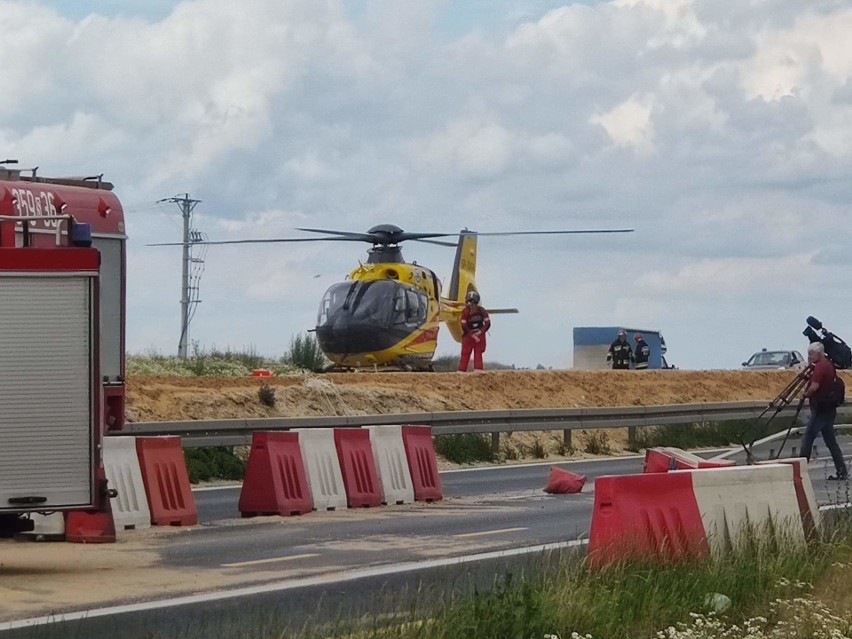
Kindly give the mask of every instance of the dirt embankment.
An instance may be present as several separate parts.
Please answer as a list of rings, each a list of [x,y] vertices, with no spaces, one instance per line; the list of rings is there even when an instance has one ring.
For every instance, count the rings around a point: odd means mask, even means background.
[[[656,405],[663,404],[772,399],[792,380],[794,373],[787,371],[645,371],[488,371],[480,373],[361,373],[310,375],[269,378],[161,377],[133,377],[128,380],[128,418],[132,421],[160,421],[252,417],[320,416],[501,409]],[[276,402],[272,408],[259,401],[258,390],[263,383],[275,389]]]

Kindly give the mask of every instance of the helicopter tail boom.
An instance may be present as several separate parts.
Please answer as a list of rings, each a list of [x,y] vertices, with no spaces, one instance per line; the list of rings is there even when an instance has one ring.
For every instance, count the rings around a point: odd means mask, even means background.
[[[459,237],[448,294],[448,298],[463,305],[468,291],[477,290],[475,282],[477,243],[477,233],[468,231],[461,231]]]
[[[445,322],[449,331],[457,342],[461,342],[463,336],[460,320],[461,312],[464,307],[465,299],[468,292],[477,290],[475,279],[477,256],[477,233],[465,230],[460,233],[447,297],[442,300],[441,309],[441,320]]]

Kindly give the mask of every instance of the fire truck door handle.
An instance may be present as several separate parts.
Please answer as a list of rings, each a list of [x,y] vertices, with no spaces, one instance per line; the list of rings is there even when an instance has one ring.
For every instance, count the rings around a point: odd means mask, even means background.
[[[47,497],[41,496],[25,496],[21,497],[13,497],[8,499],[8,503],[14,505],[22,505],[41,504],[47,502]]]

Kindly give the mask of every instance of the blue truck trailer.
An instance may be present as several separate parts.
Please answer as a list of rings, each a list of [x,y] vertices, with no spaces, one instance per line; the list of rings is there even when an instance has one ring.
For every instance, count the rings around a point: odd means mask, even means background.
[[[657,369],[670,368],[665,359],[666,347],[665,341],[660,331],[653,329],[632,328],[628,326],[607,326],[605,327],[574,327],[573,332],[573,368],[580,370],[590,370],[605,369],[610,367],[606,360],[607,353],[610,345],[616,338],[619,330],[624,329],[627,333],[627,340],[635,350],[634,334],[641,333],[650,348],[649,369]]]

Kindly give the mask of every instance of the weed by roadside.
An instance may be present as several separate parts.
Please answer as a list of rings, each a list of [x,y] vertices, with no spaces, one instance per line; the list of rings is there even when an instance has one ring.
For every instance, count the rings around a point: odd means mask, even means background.
[[[250,375],[251,371],[258,368],[270,369],[276,375],[293,374],[303,370],[313,371],[322,369],[327,362],[314,337],[298,335],[292,338],[288,352],[278,359],[260,355],[253,345],[238,351],[228,347],[223,350],[214,346],[209,349],[204,348],[196,341],[192,342],[191,356],[185,360],[172,356],[166,356],[151,350],[141,354],[128,354],[126,360],[127,376],[151,375],[156,376],[207,376],[242,377]]]
[[[237,456],[227,447],[210,447],[206,448],[189,448],[184,451],[190,482],[195,483],[212,479],[235,480],[243,479],[245,472],[245,462]]]
[[[657,564],[639,561],[622,563],[603,570],[591,570],[574,556],[565,556],[555,568],[542,567],[540,571],[520,577],[510,574],[496,581],[490,591],[475,590],[471,595],[458,595],[446,604],[419,609],[411,605],[383,616],[386,622],[374,621],[368,630],[337,634],[325,630],[321,636],[351,639],[460,639],[468,637],[594,639],[839,639],[849,638],[852,616],[843,610],[838,611],[815,597],[810,586],[821,578],[839,558],[849,555],[849,532],[827,543],[817,543],[805,550],[800,545],[779,547],[772,543],[749,545],[721,560],[705,559],[679,563]],[[723,611],[714,610],[720,597],[717,592],[730,599],[730,607]],[[308,632],[304,637],[319,637]]]
[[[305,335],[300,334],[291,338],[289,349],[284,359],[296,368],[312,371],[320,371],[329,363],[321,349],[318,342],[314,336],[309,334]]]
[[[483,461],[494,461],[489,436],[476,434],[456,434],[452,435],[435,435],[434,440],[435,451],[449,461],[462,464]]]
[[[267,383],[263,383],[258,390],[258,397],[260,402],[266,406],[270,407],[274,407],[276,403],[276,390]]]
[[[552,435],[554,454],[558,456],[573,456],[576,452],[576,448],[570,443],[565,442],[564,435]]]
[[[741,420],[725,422],[709,422],[698,424],[672,424],[643,428],[637,428],[636,443],[632,450],[636,451],[659,446],[668,446],[686,449],[735,445],[743,441],[747,443],[787,429],[792,421],[788,418],[778,418],[767,424],[765,420],[758,422],[754,420]]]
[[[584,436],[584,452],[595,455],[608,455],[612,453],[612,449],[610,443],[608,435],[601,431],[593,431],[589,433],[586,431],[582,431]]]
[[[531,456],[536,459],[543,459],[547,456],[547,452],[544,445],[541,441],[539,437],[536,436],[530,446],[530,450],[529,451]]]

